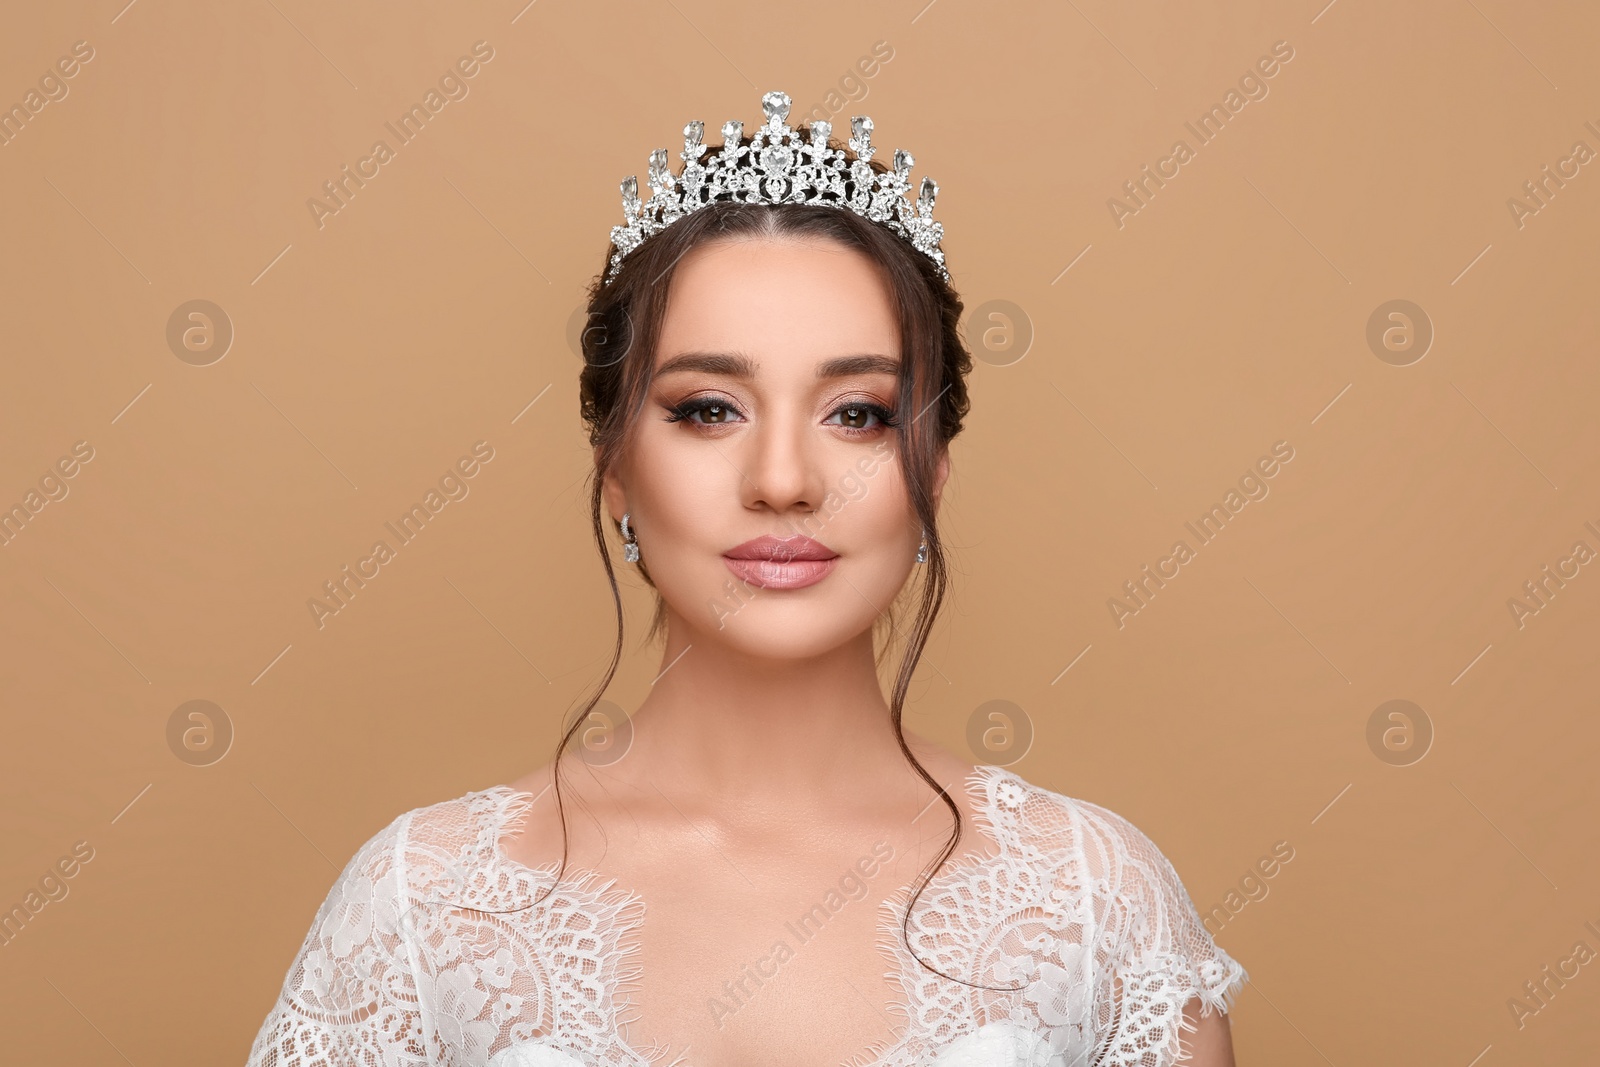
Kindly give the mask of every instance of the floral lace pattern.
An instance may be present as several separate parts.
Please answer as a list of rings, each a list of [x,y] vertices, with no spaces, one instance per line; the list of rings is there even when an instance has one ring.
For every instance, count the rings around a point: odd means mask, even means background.
[[[534,798],[502,786],[405,813],[362,846],[324,900],[250,1052],[248,1067],[653,1067],[664,1053],[630,1047],[621,1035],[634,1018],[630,996],[638,981],[635,935],[645,904],[595,872],[570,870],[544,899],[558,865],[530,868],[509,859],[501,847]],[[1031,785],[1003,767],[979,766],[969,780],[982,850],[951,859],[923,893],[911,915],[909,948],[901,932],[909,888],[883,903],[878,939],[904,997],[898,1038],[857,1058],[850,1067],[1168,1067],[1180,1057],[1184,1004],[1197,997],[1204,1011],[1228,1011],[1248,974],[1212,940],[1171,864],[1142,832],[1112,811]],[[953,983],[923,966],[923,962],[972,984]]]

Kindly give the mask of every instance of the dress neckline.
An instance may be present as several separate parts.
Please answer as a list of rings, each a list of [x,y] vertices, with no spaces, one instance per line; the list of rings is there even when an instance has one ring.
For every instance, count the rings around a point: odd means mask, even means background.
[[[520,832],[521,827],[508,831],[508,824],[520,821],[543,793],[536,794],[504,784],[485,789],[479,794],[497,799],[497,809],[479,844],[479,855],[517,881],[532,882],[542,888],[551,883],[561,863],[555,860],[532,866],[510,856],[503,840]],[[621,960],[634,960],[639,953],[646,906],[643,897],[593,868],[568,863],[563,881],[581,891],[606,895],[619,905],[613,952]],[[913,1006],[907,1001],[903,961],[897,952],[884,976],[902,991],[884,1007],[906,1021],[898,1034],[872,1043],[849,1057],[836,1067],[885,1067],[916,1037],[910,1024]],[[962,791],[971,801],[973,833],[998,847],[990,782],[1017,779],[1008,768],[991,764],[977,764],[962,778]],[[636,1064],[657,1067],[661,1055],[649,1056],[634,1045],[623,1032],[625,1024],[638,1022],[638,1007],[632,994],[637,982],[620,979],[610,993],[614,1006],[611,1040]],[[964,850],[959,847],[924,890],[926,894],[968,860],[983,861],[986,857],[969,847]],[[893,890],[879,905],[880,913],[886,903],[895,915],[901,915],[915,882]],[[682,1054],[658,1067],[695,1067]],[[953,782],[944,787],[952,791]]]

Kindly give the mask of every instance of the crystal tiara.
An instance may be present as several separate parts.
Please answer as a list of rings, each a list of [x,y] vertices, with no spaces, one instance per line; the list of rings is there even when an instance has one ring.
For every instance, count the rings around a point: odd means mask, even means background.
[[[686,215],[720,201],[768,204],[803,204],[845,208],[888,228],[936,263],[940,277],[949,282],[942,249],[943,226],[931,217],[938,185],[925,175],[914,205],[906,198],[914,159],[908,151],[894,150],[892,170],[880,173],[868,165],[876,150],[871,143],[872,120],[865,116],[852,117],[849,147],[854,159],[830,145],[831,122],[811,121],[807,138],[784,123],[792,102],[785,92],[767,92],[761,99],[766,121],[752,136],[749,145],[742,145],[743,123],[733,119],[722,126],[724,141],[720,149],[702,162],[709,149],[702,141],[705,123],[693,120],[684,129],[683,170],[676,176],[669,171],[667,149],[654,149],[649,158],[650,199],[641,203],[636,175],[620,183],[626,223],[611,230],[613,254],[605,281],[607,285],[618,273],[622,260],[649,238]]]

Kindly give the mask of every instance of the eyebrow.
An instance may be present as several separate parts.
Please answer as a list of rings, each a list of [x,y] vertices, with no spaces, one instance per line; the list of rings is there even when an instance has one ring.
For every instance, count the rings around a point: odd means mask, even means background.
[[[745,379],[755,378],[760,364],[740,353],[689,352],[667,359],[655,373],[658,378],[674,373],[687,372],[699,372]],[[816,377],[820,380],[840,377],[876,374],[898,375],[900,368],[899,361],[882,355],[872,354],[859,354],[834,358],[819,364]]]

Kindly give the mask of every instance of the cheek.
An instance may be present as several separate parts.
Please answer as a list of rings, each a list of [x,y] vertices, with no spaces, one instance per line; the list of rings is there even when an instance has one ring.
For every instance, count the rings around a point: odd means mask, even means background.
[[[834,482],[834,494],[828,505],[831,510],[823,541],[842,553],[852,556],[862,565],[897,572],[908,541],[916,531],[917,522],[898,466],[891,460],[878,463],[871,473],[863,474],[857,466],[844,467],[845,473]],[[858,454],[844,457],[846,463],[859,463]],[[886,572],[884,580],[898,580]]]
[[[737,467],[703,442],[687,442],[675,432],[680,428],[668,426],[641,436],[636,461],[632,464],[629,490],[630,502],[637,502],[636,513],[646,517],[658,534],[658,553],[681,547],[694,550],[717,535],[725,526],[728,511],[739,506]]]

